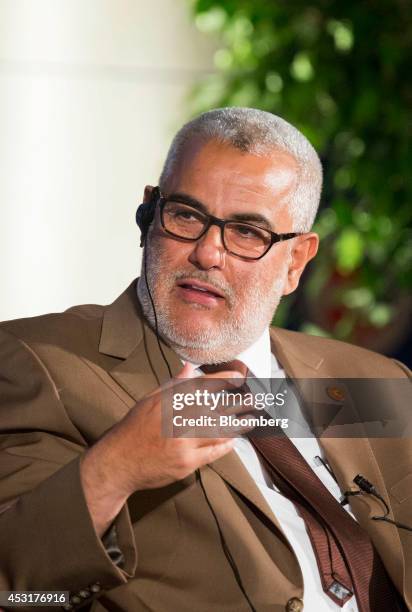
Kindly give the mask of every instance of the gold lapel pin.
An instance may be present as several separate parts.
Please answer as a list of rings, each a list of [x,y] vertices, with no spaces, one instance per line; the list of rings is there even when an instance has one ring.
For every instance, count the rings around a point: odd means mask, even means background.
[[[339,387],[335,386],[330,386],[326,388],[326,392],[329,397],[335,401],[339,401],[340,402],[344,400],[345,398],[345,393],[343,389]]]

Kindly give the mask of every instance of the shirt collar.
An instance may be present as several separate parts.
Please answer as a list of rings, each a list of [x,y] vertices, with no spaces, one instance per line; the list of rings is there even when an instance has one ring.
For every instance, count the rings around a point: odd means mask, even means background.
[[[270,379],[272,374],[273,360],[277,361],[275,357],[271,352],[271,348],[269,328],[266,328],[259,338],[255,342],[242,352],[237,355],[234,359],[242,361],[256,378],[265,379]],[[181,361],[185,364],[185,359]]]
[[[267,379],[271,378],[272,365],[271,358],[271,349],[269,328],[266,328],[259,338],[250,346],[234,358],[243,362],[255,377],[263,379]]]

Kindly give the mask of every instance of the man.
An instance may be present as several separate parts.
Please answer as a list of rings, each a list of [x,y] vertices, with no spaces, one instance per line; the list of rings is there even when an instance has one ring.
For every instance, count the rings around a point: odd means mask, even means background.
[[[1,368],[0,378],[1,424],[0,590],[69,590],[72,599],[64,609],[171,612],[317,610],[396,610],[412,603],[412,540],[408,530],[370,519],[383,509],[372,495],[358,495],[352,479],[360,473],[374,484],[390,505],[391,518],[398,523],[411,523],[412,448],[406,439],[394,440],[365,438],[282,439],[284,453],[274,452],[250,437],[165,437],[162,433],[162,390],[178,388],[184,378],[200,378],[210,364],[221,364],[220,371],[203,374],[203,381],[231,377],[233,385],[243,383],[242,364],[257,378],[328,378],[333,402],[345,400],[339,387],[333,386],[334,378],[406,378],[408,370],[398,363],[355,346],[269,327],[280,298],[294,290],[307,263],[317,254],[318,236],[310,230],[318,205],[321,186],[321,165],[313,148],[295,128],[276,116],[256,110],[235,108],[210,111],[183,127],[172,143],[157,189],[147,185],[138,218],[144,245],[142,275],[111,306],[78,306],[65,313],[3,323],[0,330]],[[285,485],[294,468],[288,458],[284,476],[275,458],[295,457],[317,498],[328,497],[329,511],[337,515],[335,526],[303,498],[305,486]],[[327,539],[328,560],[317,550],[316,533]],[[345,492],[354,493],[343,511],[338,499]],[[324,563],[332,564],[328,584],[323,571]],[[356,543],[366,555],[346,551]],[[344,542],[345,531],[358,534]],[[246,426],[238,433],[251,434]]]

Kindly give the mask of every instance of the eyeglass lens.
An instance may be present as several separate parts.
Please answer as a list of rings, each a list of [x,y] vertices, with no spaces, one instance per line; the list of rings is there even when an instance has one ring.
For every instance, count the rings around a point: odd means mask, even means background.
[[[260,257],[268,248],[271,242],[270,233],[264,230],[245,223],[235,222],[230,221],[225,223],[224,230],[224,239],[225,247],[234,254],[244,257],[255,258]],[[178,237],[189,239],[198,239],[208,223],[209,217],[196,209],[183,203],[171,201],[167,201],[164,206],[163,211],[163,224],[165,229],[172,234]]]

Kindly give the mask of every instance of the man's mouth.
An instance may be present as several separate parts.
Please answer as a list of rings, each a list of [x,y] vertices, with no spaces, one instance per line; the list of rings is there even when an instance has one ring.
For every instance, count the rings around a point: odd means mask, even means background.
[[[223,293],[210,284],[188,279],[178,281],[177,285],[179,292],[185,301],[194,302],[209,305],[215,304],[225,299]]]

